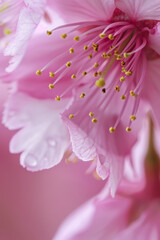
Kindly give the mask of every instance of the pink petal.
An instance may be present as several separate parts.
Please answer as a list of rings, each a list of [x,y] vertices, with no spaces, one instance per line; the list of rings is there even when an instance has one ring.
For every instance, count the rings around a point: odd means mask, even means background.
[[[131,155],[131,149],[135,143],[137,139],[137,132],[141,125],[139,122],[135,122],[133,126],[133,133],[128,133],[125,131],[125,127],[129,118],[125,116],[120,122],[115,133],[109,133],[109,129],[115,121],[120,108],[121,103],[118,96],[116,95],[113,101],[109,105],[108,110],[102,112],[98,106],[97,100],[99,96],[95,94],[91,94],[92,89],[83,89],[86,94],[86,96],[84,99],[80,99],[80,93],[82,92],[77,90],[76,95],[77,95],[69,109],[66,110],[63,115],[63,119],[67,125],[70,133],[73,151],[81,160],[86,161],[97,160],[97,172],[102,179],[104,179],[110,176],[110,185],[112,190],[112,195],[114,195],[118,184],[121,178],[123,171],[123,164],[126,156]],[[90,112],[94,112],[98,120],[98,123],[92,123],[91,118],[89,115]],[[70,114],[74,114],[74,118],[69,119]],[[127,104],[131,105],[132,100]],[[126,113],[127,116],[130,116],[129,113]],[[143,116],[143,109],[141,113]],[[126,110],[130,112],[130,109]]]
[[[157,23],[157,24],[154,29],[155,29],[155,32],[154,33],[149,35],[149,44],[152,49],[154,49],[160,56],[160,23]]]
[[[160,113],[159,109],[160,95],[160,86],[159,82],[160,76],[160,70],[159,72],[160,66],[160,59],[155,59],[157,60],[152,60],[148,61],[147,71],[146,75],[146,79],[143,93],[144,97],[148,103],[151,107],[152,110],[155,117],[155,121],[159,124],[160,127]]]
[[[16,93],[12,95],[8,102],[4,113],[3,120],[4,124],[10,129],[17,129],[22,128],[19,132],[15,134],[11,141],[10,146],[10,151],[13,153],[18,153],[22,152],[20,159],[21,165],[32,171],[36,171],[52,167],[57,164],[62,160],[64,153],[68,146],[68,137],[66,129],[60,118],[59,112],[63,110],[66,102],[61,101],[61,103],[53,102],[48,101],[50,100],[38,100],[21,93]]]
[[[112,15],[115,8],[115,5],[113,0],[84,0],[78,1],[80,0],[67,0],[69,1],[62,0],[54,1],[50,0],[50,3],[53,7],[53,9],[57,10],[60,16],[67,22],[89,21],[96,20],[108,20]]]
[[[136,20],[136,21],[149,19],[154,20],[160,20],[160,4],[159,0],[149,1],[151,0],[115,0],[115,3],[117,7],[118,8],[122,11],[124,12],[131,17],[132,20]]]
[[[8,56],[12,56],[11,61],[10,59],[10,64],[6,69],[7,73],[12,71],[17,67],[20,62],[21,61],[26,49],[27,44],[32,34],[40,21],[42,16],[44,12],[45,0],[35,0],[29,1],[31,0],[25,0],[26,7],[21,10],[17,26],[16,34],[12,41],[9,44],[5,50],[5,55]]]
[[[132,202],[128,199],[118,197],[115,199],[107,199],[103,200],[93,199],[89,202],[84,205],[80,208],[67,219],[66,220],[61,227],[53,240],[86,240],[93,239],[97,240],[106,239],[113,239],[120,231],[124,229],[127,223],[128,213],[131,203]]]

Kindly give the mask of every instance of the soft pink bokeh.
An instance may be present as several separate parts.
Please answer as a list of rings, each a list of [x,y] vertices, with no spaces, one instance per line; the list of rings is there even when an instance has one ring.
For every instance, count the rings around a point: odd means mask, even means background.
[[[94,195],[99,192],[102,187],[103,183],[102,181],[95,180],[92,176],[85,173],[88,166],[89,165],[81,162],[74,164],[73,163],[67,164],[63,162],[56,167],[49,170],[32,173],[22,168],[19,163],[19,155],[10,154],[8,149],[9,141],[13,133],[4,128],[1,123],[0,128],[0,159],[1,163],[0,174],[0,239],[3,240],[29,240],[47,240],[51,239],[58,227],[65,217],[81,204]],[[0,108],[1,114],[2,116],[2,105],[7,96],[7,92],[5,87],[1,85]]]

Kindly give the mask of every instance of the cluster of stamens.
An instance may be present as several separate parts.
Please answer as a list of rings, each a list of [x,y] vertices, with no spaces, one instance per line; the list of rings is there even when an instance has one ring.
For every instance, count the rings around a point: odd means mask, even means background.
[[[136,100],[139,96],[143,79],[138,82],[137,81],[135,87],[132,80],[136,78],[135,67],[136,69],[136,62],[146,44],[146,40],[141,36],[139,34],[134,25],[124,22],[112,23],[106,26],[105,22],[94,23],[90,22],[85,23],[75,23],[75,31],[80,33],[73,37],[73,42],[70,47],[66,52],[66,55],[70,53],[70,58],[68,62],[55,72],[50,72],[49,75],[53,79],[57,74],[57,78],[53,83],[49,84],[49,89],[54,89],[55,85],[59,82],[61,78],[66,72],[65,68],[68,68],[74,70],[74,65],[76,65],[78,61],[82,61],[81,68],[71,75],[71,81],[70,85],[63,94],[54,98],[58,101],[71,89],[77,87],[80,83],[82,78],[89,75],[91,79],[85,84],[90,84],[90,89],[100,88],[103,95],[109,99],[108,102],[114,97],[114,94],[120,94],[121,90],[123,92],[119,97],[120,101],[123,100],[124,105],[115,124],[109,128],[109,132],[111,133],[115,132],[119,122],[125,110],[128,101],[130,97],[136,98],[132,113],[128,118],[128,125],[125,130],[130,133],[132,122],[136,120],[136,114],[138,107],[138,101]],[[118,66],[118,75],[121,73],[120,79],[116,77],[113,81],[108,83],[107,76],[109,79],[109,71]],[[94,117],[94,115],[91,111],[89,114],[92,123],[97,123],[98,119]],[[74,30],[70,31],[70,32],[61,34],[62,39],[68,38]],[[41,75],[44,70],[49,66],[47,65],[41,70],[37,70],[37,75]],[[87,94],[83,92],[79,95],[81,99],[86,98]],[[73,119],[77,114],[70,114],[68,119]],[[80,30],[87,26],[89,28],[84,32]],[[52,34],[53,31],[47,31],[48,36]],[[74,24],[70,24],[65,27],[74,26]],[[96,81],[93,79],[98,78]],[[105,101],[103,97],[103,102]]]

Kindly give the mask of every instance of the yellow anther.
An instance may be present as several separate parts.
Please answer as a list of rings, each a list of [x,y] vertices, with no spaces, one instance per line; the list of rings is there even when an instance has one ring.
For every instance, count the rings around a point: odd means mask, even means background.
[[[55,73],[51,72],[49,72],[49,76],[51,77],[54,77],[55,75]]]
[[[130,94],[132,97],[136,97],[136,93],[134,91],[130,91]]]
[[[111,34],[109,34],[108,37],[110,40],[114,40],[114,36]]]
[[[114,47],[115,46],[110,46],[109,50],[112,50]]]
[[[55,99],[55,100],[60,101],[60,96],[57,96]]]
[[[75,41],[79,41],[80,40],[79,36],[75,36],[74,39]]]
[[[77,78],[76,77],[76,75],[74,74],[70,77],[73,79]]]
[[[85,97],[85,93],[81,93],[80,98],[84,98]]]
[[[70,48],[69,51],[71,54],[74,53],[74,49],[72,48]]]
[[[135,115],[131,115],[130,117],[131,121],[135,121],[136,120],[136,116]]]
[[[89,54],[88,57],[90,60],[92,58],[92,54]]]
[[[104,51],[103,54],[101,55],[104,59],[105,57],[106,59],[107,55]]]
[[[11,34],[11,30],[9,28],[5,28],[4,31],[4,35],[8,35]]]
[[[75,115],[71,114],[69,115],[69,119],[71,119],[75,117],[73,116]]]
[[[94,43],[93,42],[92,46],[95,52],[98,52],[98,49],[99,45]]]
[[[98,72],[95,72],[94,75],[96,78],[98,76]]]
[[[101,33],[100,35],[99,33],[100,38],[103,38],[107,35],[105,33]]]
[[[126,131],[129,132],[132,130],[130,127],[126,127]]]
[[[92,121],[92,123],[97,123],[99,121],[95,118],[93,118]]]
[[[102,74],[101,70],[100,72],[99,70],[98,75],[101,76]]]
[[[52,89],[54,88],[54,85],[53,84],[49,84],[49,88]]]
[[[106,93],[106,89],[104,87],[102,90],[102,93]]]
[[[87,72],[85,70],[82,74],[83,76],[87,75]]]
[[[116,59],[119,60],[123,59],[122,58],[121,54],[120,56],[119,54]]]
[[[121,66],[124,66],[125,64],[125,62],[123,61],[121,61]]]
[[[103,78],[98,78],[100,79],[96,81],[95,85],[98,87],[104,87],[105,86],[105,82]]]
[[[125,81],[125,77],[124,79],[123,75],[120,79],[121,82]]]
[[[126,98],[125,94],[124,96],[123,94],[121,97],[122,100],[125,100]]]
[[[88,46],[86,44],[84,47],[84,50],[88,50]]]
[[[99,67],[99,65],[100,64],[96,63],[94,65],[95,68]]]
[[[132,71],[127,71],[125,73],[127,76],[131,76],[132,75]]]
[[[36,74],[40,76],[42,74],[41,70],[37,70],[36,73]]]
[[[93,111],[92,113],[91,111],[89,114],[90,117],[93,117],[94,115]]]
[[[125,53],[123,54],[124,58],[128,58],[131,54],[129,53]]]
[[[120,87],[118,86],[116,86],[115,89],[118,93],[120,91]]]
[[[126,70],[123,66],[122,68],[122,72],[124,72],[125,74]]]
[[[110,133],[114,133],[116,130],[114,127],[110,127],[109,130]]]
[[[110,58],[112,55],[112,53],[108,53],[106,56],[106,58]]]
[[[116,56],[119,54],[118,50],[115,50],[114,53],[115,57]]]
[[[101,56],[104,58],[110,58],[112,55],[112,53],[110,53],[106,54],[105,51]]]
[[[64,39],[67,37],[67,34],[65,33],[60,36]]]
[[[72,66],[71,65],[71,62],[67,62],[66,65],[68,67]]]
[[[50,35],[52,34],[52,31],[47,30],[47,34]]]

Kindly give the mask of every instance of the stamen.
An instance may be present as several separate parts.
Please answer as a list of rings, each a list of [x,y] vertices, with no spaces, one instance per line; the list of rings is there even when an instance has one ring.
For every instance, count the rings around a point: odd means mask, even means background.
[[[126,127],[126,131],[129,132],[132,130],[130,127]]]
[[[60,101],[60,96],[57,96],[55,99],[55,100]]]
[[[71,62],[67,62],[66,65],[68,67],[72,66],[71,65]]]
[[[120,91],[120,87],[117,85],[115,88],[115,89],[118,93]]]
[[[100,38],[103,38],[107,35],[105,33],[101,33],[100,35],[99,33]]]
[[[74,73],[71,77],[72,79],[76,79],[76,75]]]
[[[64,39],[67,37],[67,34],[65,33],[60,36]]]
[[[100,79],[96,81],[95,85],[98,87],[104,87],[105,86],[105,82],[103,78],[100,78]]]
[[[54,85],[53,84],[49,84],[49,88],[52,89],[54,88]]]
[[[130,94],[132,97],[136,97],[136,93],[134,91],[130,91]]]
[[[85,70],[82,74],[83,76],[87,75],[87,72]]]
[[[99,67],[99,65],[100,64],[96,63],[94,65],[95,68]]]
[[[135,121],[136,120],[136,116],[135,115],[131,115],[130,117],[131,121]]]
[[[123,75],[120,79],[121,82],[125,81],[125,77],[124,79]]]
[[[86,44],[84,47],[84,50],[88,50],[88,46]]]
[[[49,72],[49,76],[53,78],[55,75],[55,73],[51,72]]]
[[[74,49],[72,48],[69,49],[69,50],[71,54],[74,53]]]
[[[69,119],[71,119],[75,117],[73,116],[75,115],[71,114],[69,115]]]
[[[125,94],[124,96],[123,94],[121,97],[122,100],[125,100],[126,98]]]
[[[39,77],[42,73],[42,71],[41,70],[37,70],[36,73]]]
[[[111,34],[109,34],[108,37],[110,40],[114,40],[114,36]]]
[[[88,58],[91,59],[92,58],[92,54],[88,55]]]
[[[52,31],[47,30],[47,34],[50,35],[52,34]]]
[[[85,97],[85,93],[81,93],[80,98],[84,98]]]
[[[92,123],[97,123],[99,121],[95,118],[93,118],[92,121]]]
[[[75,36],[74,39],[75,41],[79,41],[80,40],[79,36]]]
[[[90,117],[94,117],[94,113],[92,112],[90,112],[89,115]]]
[[[113,127],[110,127],[109,129],[110,133],[113,133],[117,130]]]

